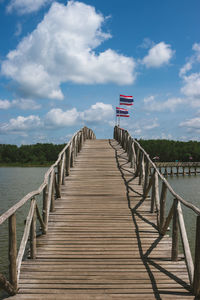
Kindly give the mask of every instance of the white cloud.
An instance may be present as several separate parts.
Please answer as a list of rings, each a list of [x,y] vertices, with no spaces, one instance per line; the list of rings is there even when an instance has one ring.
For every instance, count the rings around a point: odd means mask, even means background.
[[[16,26],[15,36],[20,36],[22,32],[22,27],[21,23],[18,22]]]
[[[21,109],[26,110],[36,110],[40,108],[42,106],[38,104],[33,100],[29,99],[16,99],[11,102],[12,107],[13,106],[15,106]]]
[[[165,42],[161,42],[155,45],[149,50],[148,55],[143,58],[142,62],[147,68],[154,67],[160,67],[163,65],[168,64],[170,60],[175,52],[171,49],[171,45],[165,43]]]
[[[154,42],[150,39],[148,38],[144,38],[142,43],[137,47],[141,48],[146,49],[150,48],[154,46]]]
[[[112,82],[118,84],[133,84],[136,75],[134,71],[136,64],[133,58],[119,54],[111,49],[96,54],[94,49],[107,39],[111,37],[109,33],[104,33],[101,28],[106,19],[101,14],[96,12],[94,7],[78,2],[69,1],[67,6],[54,2],[42,21],[33,32],[23,39],[18,45],[16,49],[8,53],[7,58],[2,64],[2,73],[16,82],[23,97],[34,97],[54,99],[63,99],[63,95],[60,87],[61,83],[68,82],[68,81],[81,84],[91,84]]]
[[[31,13],[37,11],[43,6],[53,1],[51,0],[11,0],[9,4],[7,6],[7,12],[10,13],[14,11],[16,11],[20,14],[26,14]]]
[[[200,62],[200,43],[195,43],[192,48],[195,52],[195,56],[197,61]]]
[[[11,133],[19,133],[23,132],[23,134],[36,128],[44,130],[47,129],[54,129],[73,126],[74,125],[81,125],[89,123],[97,124],[102,123],[107,123],[109,126],[111,121],[114,116],[114,111],[112,105],[103,103],[102,102],[98,102],[93,105],[88,109],[83,111],[79,111],[75,108],[70,109],[65,111],[59,108],[54,108],[49,111],[43,118],[35,115],[31,115],[27,117],[19,116],[15,118],[10,119],[9,122],[0,124],[0,134]]]
[[[192,59],[186,63],[180,70],[179,75],[181,77],[185,75],[186,73],[192,69],[193,62]]]
[[[74,108],[70,110],[64,111],[58,108],[54,108],[49,111],[46,116],[45,122],[47,126],[59,127],[70,126],[74,125],[77,123],[79,115],[78,111]]]
[[[11,106],[10,101],[6,100],[1,100],[0,98],[0,109],[9,109]]]
[[[185,103],[186,100],[181,98],[176,97],[172,98],[167,99],[169,100],[163,101],[159,101],[155,100],[155,96],[150,96],[145,98],[144,99],[144,109],[148,111],[162,111],[169,110],[173,112],[176,108],[177,106],[182,104]]]
[[[180,123],[179,126],[182,127],[187,127],[189,131],[198,130],[200,130],[200,117],[196,117],[191,119],[190,119],[186,121]]]
[[[112,105],[103,103],[101,102],[97,102],[97,103],[93,105],[88,109],[84,111],[80,112],[75,108],[74,108],[70,110],[63,111],[62,109],[56,108],[50,110],[47,114],[45,118],[45,123],[47,126],[54,127],[62,127],[85,123],[91,123],[108,122],[112,119],[114,115],[114,111],[112,107]]]
[[[16,133],[23,132],[29,130],[33,130],[42,126],[42,123],[39,117],[37,116],[31,115],[27,117],[19,116],[15,119],[14,118],[10,119],[8,123],[1,124],[0,127],[0,132],[3,133],[7,133],[11,132],[12,133]]]
[[[188,97],[190,102],[192,106],[196,107],[199,106],[200,98],[200,73],[196,72],[196,73],[185,74],[189,71],[192,70],[193,66],[200,62],[200,43],[195,43],[192,48],[194,52],[194,54],[189,58],[188,59],[187,63],[180,69],[179,76],[182,78],[183,82],[183,87],[181,88],[181,92],[186,96]]]
[[[187,63],[180,69],[179,76],[184,78],[186,73],[191,70],[193,66],[196,62],[200,62],[200,43],[195,43],[194,45],[193,43],[192,49],[194,52],[194,54],[190,57],[188,59]]]
[[[96,104],[92,105],[90,109],[83,111],[85,112],[80,113],[80,116],[83,121],[90,122],[95,122],[95,123],[103,121],[105,122],[108,121],[113,118],[114,114],[114,111],[111,104],[105,104],[101,102],[97,102]]]
[[[183,79],[184,81],[184,85],[181,89],[181,92],[185,95],[192,98],[199,98],[200,101],[200,73],[193,73],[190,75],[186,76],[185,75]]]
[[[7,100],[0,100],[0,109],[8,109],[12,107],[17,107],[23,110],[36,110],[40,108],[42,106],[38,104],[33,100],[29,99],[24,99],[20,98],[22,99],[16,99],[11,101]]]

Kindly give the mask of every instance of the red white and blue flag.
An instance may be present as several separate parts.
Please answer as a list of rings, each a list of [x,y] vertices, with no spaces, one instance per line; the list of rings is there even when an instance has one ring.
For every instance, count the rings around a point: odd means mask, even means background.
[[[130,96],[120,95],[120,105],[127,105],[129,106],[133,105],[134,99],[133,101],[133,96]]]
[[[116,107],[116,116],[119,117],[130,117],[129,112],[128,114],[128,109],[125,109],[120,107]]]

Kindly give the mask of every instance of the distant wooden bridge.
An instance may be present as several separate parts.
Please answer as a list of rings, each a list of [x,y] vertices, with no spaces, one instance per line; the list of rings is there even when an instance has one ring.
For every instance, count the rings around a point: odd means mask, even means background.
[[[159,172],[166,176],[181,175],[195,175],[200,174],[200,162],[155,162],[156,167],[159,169]],[[152,172],[154,172],[154,168],[152,166]]]
[[[150,159],[148,155],[126,130],[115,127],[113,140],[96,140],[94,134],[90,129],[84,128],[75,134],[59,155],[58,159],[45,175],[44,181],[37,191],[32,191],[0,217],[0,225],[7,220],[9,228],[9,280],[0,274],[0,285],[11,295],[11,299],[69,299],[73,300],[112,299],[192,299],[200,297],[200,210],[177,195]],[[193,263],[184,223],[182,209],[183,205],[195,212],[197,216],[195,262]],[[27,218],[21,244],[17,248],[16,237],[16,211],[30,200],[30,208]],[[167,215],[165,210],[166,194],[168,190],[173,196],[174,200]],[[178,240],[179,230],[184,254],[178,254]],[[29,259],[23,259],[27,244],[30,245]],[[39,222],[41,235],[36,238],[37,231],[36,226],[36,218]],[[38,196],[42,193],[43,197],[43,204],[41,213]],[[172,239],[168,233],[168,229],[172,219]],[[149,174],[152,166],[154,170],[153,174]]]

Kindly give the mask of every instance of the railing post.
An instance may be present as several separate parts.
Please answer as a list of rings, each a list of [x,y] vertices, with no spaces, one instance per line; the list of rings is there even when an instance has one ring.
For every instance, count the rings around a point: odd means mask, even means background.
[[[70,161],[70,167],[73,167],[74,165],[74,143],[72,140],[70,147],[70,154],[71,156]]]
[[[152,213],[154,212],[155,204],[155,169],[154,172],[151,176],[153,176],[152,179],[152,188],[151,199],[151,203],[150,212]]]
[[[36,257],[36,205],[34,208],[33,218],[32,219],[30,231],[30,257],[31,259],[35,259]],[[33,198],[32,201],[36,202],[35,198]]]
[[[56,180],[56,175],[55,173],[54,180],[54,186],[56,197],[56,199],[61,197],[60,191],[58,185],[57,178]]]
[[[176,199],[174,199],[173,214],[173,219],[172,236],[172,243],[171,260],[173,261],[177,261],[178,259],[178,210],[177,212],[178,200]]]
[[[166,182],[162,182],[161,198],[160,199],[160,226],[159,231],[162,232],[163,227],[165,219],[165,206],[167,191],[167,187],[165,183]]]
[[[195,256],[194,273],[193,289],[195,296],[196,296],[200,297],[200,216],[197,216],[196,227],[196,235],[195,252]]]
[[[141,185],[143,181],[143,174],[144,176],[143,172],[144,168],[143,169],[144,154],[141,150],[140,152],[139,167],[139,185]]]
[[[143,195],[145,195],[147,187],[148,187],[149,181],[149,162],[148,158],[146,158],[145,171],[144,185],[143,188]]]
[[[57,181],[58,191],[60,195],[60,188],[62,180],[61,175],[61,161],[59,161],[57,167]]]
[[[43,215],[42,213],[43,217],[43,221],[45,225],[45,234],[46,232],[47,216],[47,206],[48,194],[47,190],[48,190],[47,184],[43,190]]]
[[[66,150],[66,176],[69,176],[70,170],[70,144]]]
[[[16,227],[16,215],[14,214],[9,217],[9,276],[10,282],[15,290],[17,291],[17,284],[18,286],[17,279],[17,261],[16,263],[17,257],[17,246]]]
[[[53,179],[52,186],[51,199],[50,212],[54,212],[55,210],[55,172],[52,173]]]

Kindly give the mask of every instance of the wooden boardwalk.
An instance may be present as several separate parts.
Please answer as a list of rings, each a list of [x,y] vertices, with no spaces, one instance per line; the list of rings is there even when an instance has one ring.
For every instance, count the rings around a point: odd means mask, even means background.
[[[156,215],[149,213],[150,207],[150,199],[142,200],[142,188],[138,183],[138,177],[134,178],[133,171],[130,167],[125,153],[115,140],[87,140],[84,144],[83,149],[77,157],[74,166],[61,189],[61,199],[57,199],[55,203],[55,211],[50,216],[48,233],[37,239],[37,259],[27,260],[22,263],[21,273],[19,283],[19,294],[10,298],[15,299],[58,299],[89,300],[96,299],[100,300],[109,299],[194,299],[189,290],[189,281],[184,260],[180,258],[178,262],[170,261],[171,240],[169,236],[160,237],[156,227]]]

